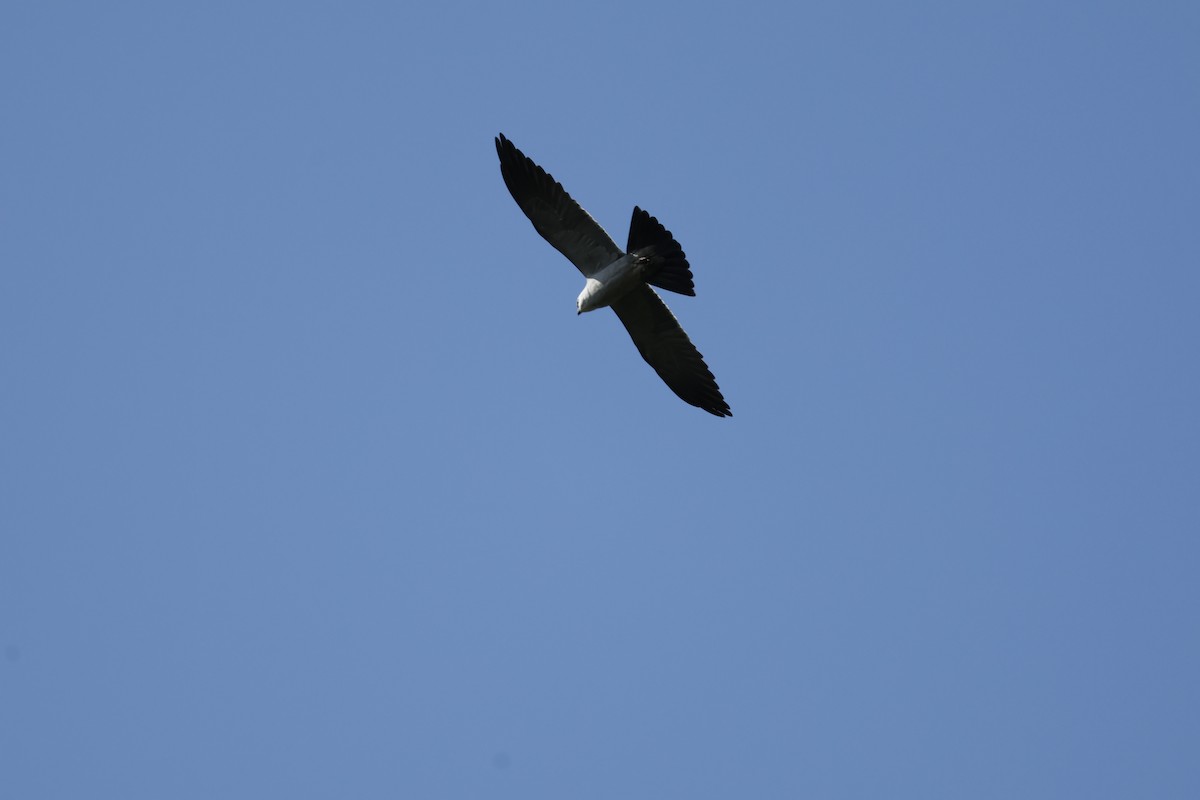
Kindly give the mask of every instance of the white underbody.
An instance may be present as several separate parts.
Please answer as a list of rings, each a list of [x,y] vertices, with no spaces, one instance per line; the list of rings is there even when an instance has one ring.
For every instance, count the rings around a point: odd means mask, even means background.
[[[640,260],[632,254],[623,254],[620,258],[587,278],[584,289],[577,298],[578,314],[608,306],[644,281],[643,270],[645,259]]]

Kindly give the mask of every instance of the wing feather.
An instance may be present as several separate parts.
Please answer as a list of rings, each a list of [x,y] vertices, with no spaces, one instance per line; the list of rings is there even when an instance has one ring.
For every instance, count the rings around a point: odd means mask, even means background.
[[[538,233],[577,267],[583,275],[588,277],[614,261],[623,254],[610,237],[585,210],[580,207],[554,178],[525,155],[501,134],[495,141],[504,181],[517,204],[530,220]]]
[[[642,356],[676,395],[686,402],[717,416],[732,416],[730,408],[723,397],[712,373],[670,310],[653,289],[645,284],[632,290],[611,306],[624,325]]]

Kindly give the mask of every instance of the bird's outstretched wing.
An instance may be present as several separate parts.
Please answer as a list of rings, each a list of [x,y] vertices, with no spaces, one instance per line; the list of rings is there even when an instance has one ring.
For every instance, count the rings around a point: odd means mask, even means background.
[[[653,289],[645,284],[632,290],[611,306],[627,330],[642,356],[674,393],[686,402],[718,416],[732,416],[730,408],[724,399],[712,373],[672,313]]]
[[[576,266],[584,276],[588,277],[619,258],[623,253],[604,230],[578,205],[555,179],[526,156],[501,134],[495,141],[504,181],[518,205],[530,220],[538,233]]]

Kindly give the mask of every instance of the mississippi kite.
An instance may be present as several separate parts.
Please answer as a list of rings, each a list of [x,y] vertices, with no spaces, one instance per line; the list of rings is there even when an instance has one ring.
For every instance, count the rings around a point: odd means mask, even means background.
[[[577,314],[607,306],[611,307],[625,327],[642,356],[673,392],[686,402],[717,416],[733,416],[710,370],[674,316],[651,286],[694,297],[693,276],[683,251],[670,232],[652,216],[635,205],[625,252],[621,251],[606,232],[569,195],[555,179],[526,156],[501,134],[495,141],[504,183],[537,232],[578,268],[587,281],[577,300]]]

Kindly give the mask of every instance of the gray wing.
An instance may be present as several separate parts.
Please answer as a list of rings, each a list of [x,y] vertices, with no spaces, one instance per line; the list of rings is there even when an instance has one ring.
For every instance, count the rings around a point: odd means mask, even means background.
[[[623,254],[605,231],[579,206],[553,177],[526,156],[501,134],[495,141],[504,182],[518,205],[530,220],[538,233],[576,266],[584,276],[590,276],[617,259]]]
[[[718,416],[732,416],[731,411],[702,357],[661,298],[646,284],[632,290],[611,306],[627,330],[644,359],[682,400]]]

